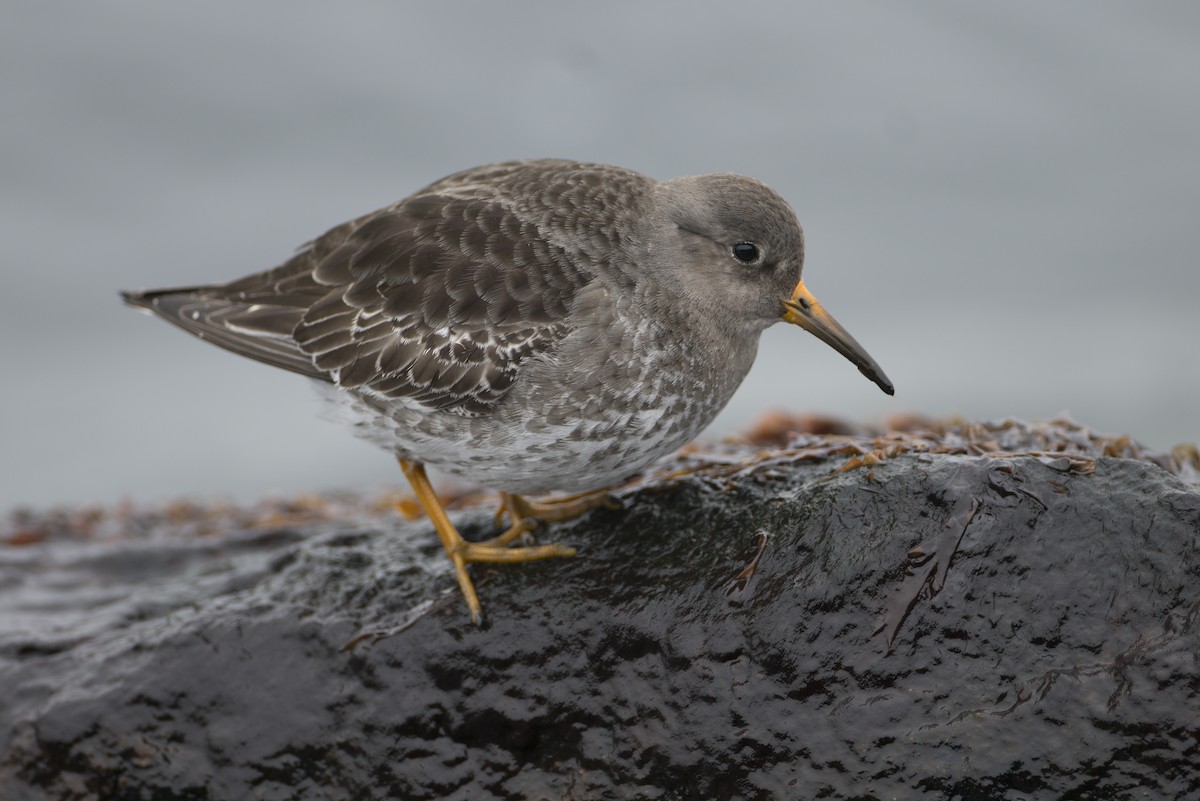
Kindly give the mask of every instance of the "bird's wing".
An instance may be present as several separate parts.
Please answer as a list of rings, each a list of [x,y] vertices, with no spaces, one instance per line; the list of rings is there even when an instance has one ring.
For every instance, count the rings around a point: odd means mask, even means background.
[[[432,409],[449,409],[468,414],[484,412],[512,386],[523,358],[548,350],[571,330],[569,311],[578,291],[593,278],[571,254],[542,234],[535,215],[523,214],[504,198],[437,192],[437,183],[421,194],[328,231],[280,267],[224,285],[126,294],[126,301],[150,310],[198,336],[240,354],[385,400],[409,400]]]
[[[481,412],[503,396],[517,378],[520,361],[532,354],[548,350],[571,329],[569,314],[577,292],[591,279],[564,251],[550,244],[534,224],[502,202],[432,194],[415,197],[366,219],[341,241],[315,242],[313,281],[329,290],[305,311],[292,336],[318,369],[331,373],[339,385],[389,399],[409,398],[431,408]]]

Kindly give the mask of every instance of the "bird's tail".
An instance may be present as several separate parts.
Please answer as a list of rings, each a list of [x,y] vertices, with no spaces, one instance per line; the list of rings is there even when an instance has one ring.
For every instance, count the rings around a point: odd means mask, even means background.
[[[327,373],[316,368],[311,359],[289,335],[302,316],[304,310],[293,307],[266,307],[231,296],[225,285],[201,285],[197,286],[139,291],[121,291],[120,295],[126,304],[154,315],[199,338],[243,356],[321,380],[331,380]]]

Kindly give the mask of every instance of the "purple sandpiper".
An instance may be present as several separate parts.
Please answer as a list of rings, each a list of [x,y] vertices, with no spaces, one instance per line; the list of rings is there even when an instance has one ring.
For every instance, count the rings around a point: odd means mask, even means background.
[[[466,567],[471,562],[517,562],[575,554],[568,546],[522,544],[535,520],[563,520],[604,502],[608,488],[695,437],[724,407],[753,364],[762,331],[779,320],[799,325],[837,350],[889,395],[893,387],[874,360],[819,304],[801,281],[804,247],[802,230],[788,202],[763,183],[736,174],[713,174],[661,182],[621,167],[556,160],[530,160],[488,165],[453,174],[391,205],[330,229],[278,267],[225,284],[123,293],[125,301],[227,350],[310,377],[358,434],[395,454],[450,558],[473,620],[479,622],[482,610]],[[425,464],[500,492],[511,526],[488,542],[466,542],[452,524],[425,474]],[[577,493],[535,502],[521,496],[556,491]]]

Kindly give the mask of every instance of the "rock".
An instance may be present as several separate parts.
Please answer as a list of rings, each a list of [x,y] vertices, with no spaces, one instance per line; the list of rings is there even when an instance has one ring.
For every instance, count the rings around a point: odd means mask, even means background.
[[[314,499],[253,510],[177,508],[14,515],[0,535],[0,797],[16,799],[320,799],[1200,798],[1200,477],[1194,451],[1148,455],[1126,438],[1102,438],[1068,421],[937,426],[877,436],[791,434],[775,420],[753,442],[686,451],[619,491],[624,510],[601,510],[539,533],[580,547],[574,559],[474,571],[488,622],[472,626],[427,521],[409,522],[353,497]],[[492,509],[472,505],[453,514],[468,537],[490,534]]]

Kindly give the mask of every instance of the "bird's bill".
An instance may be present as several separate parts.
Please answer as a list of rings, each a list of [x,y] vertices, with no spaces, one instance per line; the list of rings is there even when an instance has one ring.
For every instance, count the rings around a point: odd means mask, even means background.
[[[877,385],[888,395],[894,395],[894,387],[879,366],[856,340],[828,313],[808,290],[801,279],[797,284],[790,298],[783,300],[784,311],[782,320],[800,326],[833,348],[856,365],[861,373]]]

